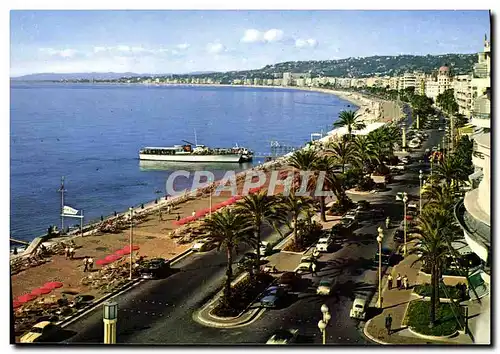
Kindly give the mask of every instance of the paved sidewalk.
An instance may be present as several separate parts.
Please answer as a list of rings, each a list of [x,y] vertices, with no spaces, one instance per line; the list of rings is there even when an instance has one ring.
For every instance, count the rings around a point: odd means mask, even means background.
[[[409,255],[393,268],[387,271],[382,281],[382,289],[383,308],[382,312],[371,319],[366,324],[364,330],[365,335],[371,340],[380,344],[402,344],[402,345],[415,344],[474,344],[468,335],[460,334],[456,337],[432,342],[427,339],[416,336],[408,330],[407,326],[404,322],[407,309],[411,300],[420,298],[413,294],[411,289],[416,283],[419,277],[419,271],[421,267],[421,262],[416,262],[412,267],[412,264],[419,258],[415,255]],[[409,281],[410,289],[406,290],[399,290],[396,288],[396,280],[398,273],[403,277],[407,274]],[[389,314],[393,317],[392,327],[393,334],[388,335],[385,326],[385,318]],[[393,289],[389,290],[387,282],[387,275],[390,273],[393,277]],[[377,308],[378,291],[373,298],[370,307]]]

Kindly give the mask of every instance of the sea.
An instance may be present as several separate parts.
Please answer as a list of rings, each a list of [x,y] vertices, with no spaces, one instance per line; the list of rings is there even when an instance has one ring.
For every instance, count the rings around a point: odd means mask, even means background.
[[[10,92],[11,103],[10,140],[10,238],[28,241],[45,233],[50,225],[60,226],[61,194],[58,190],[64,175],[65,204],[83,212],[87,223],[164,196],[166,179],[176,169],[192,170],[209,169],[218,179],[228,170],[239,170],[251,168],[252,164],[213,165],[149,163],[139,162],[138,150],[145,146],[170,146],[188,141],[213,147],[232,147],[237,144],[251,149],[258,157],[272,154],[271,145],[279,145],[287,149],[303,146],[311,137],[311,133],[327,133],[341,110],[358,108],[351,103],[329,94],[291,89],[236,87],[155,86],[137,85],[47,83],[24,83],[12,82]],[[190,187],[191,181],[177,177],[175,188],[179,190]],[[66,227],[80,223],[78,219],[65,219]],[[264,162],[264,157],[254,159],[253,165]]]

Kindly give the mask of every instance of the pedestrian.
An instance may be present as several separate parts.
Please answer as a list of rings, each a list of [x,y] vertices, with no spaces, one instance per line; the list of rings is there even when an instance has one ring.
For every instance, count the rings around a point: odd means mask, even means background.
[[[72,245],[69,249],[69,258],[72,259],[74,258],[75,253],[75,249]]]
[[[66,246],[65,249],[65,258],[68,259],[70,254],[70,250],[69,246]]]
[[[316,263],[312,263],[311,267],[312,273],[313,276],[317,276],[316,269],[317,268]]]
[[[88,260],[88,271],[92,272],[94,261],[92,257],[89,257]]]
[[[402,279],[400,274],[398,273],[396,280],[396,284],[399,291],[400,290],[402,286]]]
[[[176,221],[179,221],[180,219],[180,215],[178,212],[176,219]]]
[[[385,319],[385,326],[387,330],[387,334],[390,335],[391,335],[392,329],[392,319],[391,314],[388,314]]]
[[[388,229],[390,225],[390,219],[389,215],[386,219],[386,228]]]
[[[312,254],[314,258],[318,258],[320,254],[318,250],[316,248],[314,249]]]
[[[88,258],[86,257],[85,256],[83,260],[84,268],[83,272],[87,272],[88,268]]]
[[[194,210],[192,213],[192,217],[195,217],[196,216],[196,212]]]
[[[167,209],[167,214],[170,214],[171,212],[171,206],[168,206]]]
[[[393,282],[393,278],[391,274],[389,274],[388,277],[388,289],[391,290],[392,288]]]
[[[409,287],[409,280],[406,274],[403,278],[403,286],[406,291]]]

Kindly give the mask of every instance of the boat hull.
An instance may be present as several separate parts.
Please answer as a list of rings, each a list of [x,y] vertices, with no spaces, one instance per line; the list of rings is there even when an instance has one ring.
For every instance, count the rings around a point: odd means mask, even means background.
[[[167,155],[145,154],[139,154],[139,159],[147,161],[161,161],[184,162],[189,162],[196,163],[194,162],[205,163],[238,163],[251,161],[252,157],[238,154],[216,155],[181,154],[175,155]]]

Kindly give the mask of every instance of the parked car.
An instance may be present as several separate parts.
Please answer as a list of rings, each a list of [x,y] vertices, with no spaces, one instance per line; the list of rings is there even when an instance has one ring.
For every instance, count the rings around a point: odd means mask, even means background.
[[[293,343],[296,341],[298,334],[298,329],[289,329],[287,330],[279,330],[273,333],[273,334],[268,340],[265,344],[272,345],[284,345],[288,344]]]
[[[344,215],[342,218],[356,220],[358,216],[358,214],[356,210],[351,210],[349,211],[345,214]]]
[[[359,211],[364,211],[369,210],[371,206],[370,202],[369,202],[365,200],[361,200],[357,202],[357,205],[356,210]]]
[[[331,289],[333,285],[333,281],[332,279],[322,278],[320,281],[316,291],[318,295],[329,295],[331,291]]]
[[[350,317],[355,319],[364,320],[365,320],[366,316],[366,298],[362,297],[356,297],[353,303],[352,307],[350,311]]]
[[[381,260],[383,265],[391,265],[392,259],[393,261],[393,256],[394,254],[392,250],[388,248],[382,247],[382,255]],[[379,254],[378,249],[376,253],[373,260],[378,266],[379,258]]]
[[[311,255],[306,255],[302,257],[301,258],[300,263],[315,263],[317,262],[317,258],[315,256]]]
[[[261,306],[263,307],[270,308],[274,308],[279,305],[279,304],[287,293],[283,287],[275,286],[269,286],[265,291],[260,301]]]
[[[197,252],[202,252],[207,251],[211,248],[212,244],[211,240],[209,238],[205,238],[205,239],[198,240],[194,243],[192,247],[192,251]]]
[[[393,239],[395,242],[399,242],[400,243],[404,242],[404,230],[399,228],[398,228],[395,233]]]
[[[278,286],[283,288],[287,291],[291,291],[296,288],[301,280],[301,275],[293,272],[284,272],[280,277],[277,282]]]
[[[327,252],[329,249],[332,243],[332,239],[328,236],[329,237],[323,237],[319,239],[316,245],[316,250],[320,252]]]
[[[295,273],[301,274],[303,273],[310,272],[312,267],[312,262],[302,262],[294,269]]]
[[[141,266],[139,271],[141,278],[145,279],[149,279],[160,278],[165,276],[169,274],[170,268],[170,262],[163,258],[155,258],[150,260],[145,261]]]
[[[32,343],[37,342],[48,341],[51,339],[60,331],[60,327],[54,323],[49,321],[43,321],[34,325],[29,332],[25,333],[20,339],[20,343]]]

